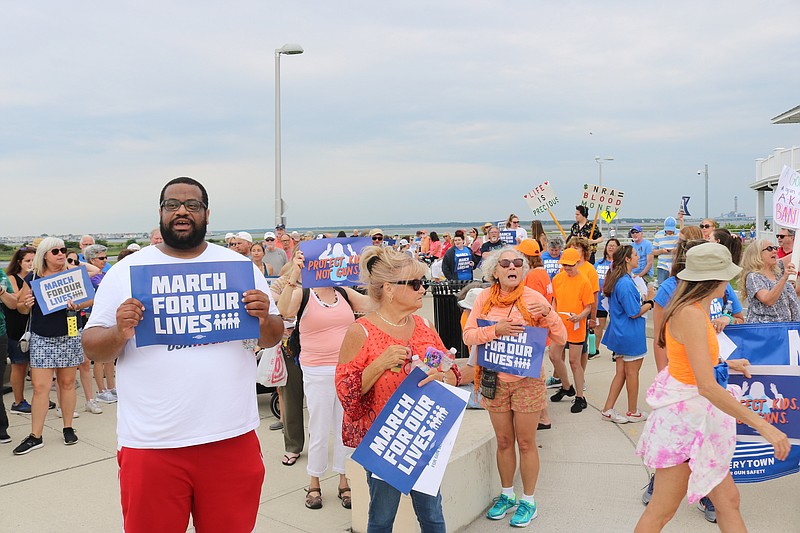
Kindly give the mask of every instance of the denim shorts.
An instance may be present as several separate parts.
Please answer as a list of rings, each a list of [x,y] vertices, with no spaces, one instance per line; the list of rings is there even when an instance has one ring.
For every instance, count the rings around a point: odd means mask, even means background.
[[[29,364],[30,360],[30,352],[24,353],[20,350],[19,344],[18,340],[15,340],[9,337],[8,340],[8,353],[12,364]]]

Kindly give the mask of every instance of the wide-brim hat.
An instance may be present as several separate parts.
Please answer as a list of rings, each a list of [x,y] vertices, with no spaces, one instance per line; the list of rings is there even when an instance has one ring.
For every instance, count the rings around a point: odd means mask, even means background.
[[[465,309],[471,310],[473,308],[474,304],[478,296],[485,288],[471,288],[467,293],[465,297],[460,301],[458,303],[459,306]]]
[[[735,278],[743,269],[732,262],[731,254],[728,248],[718,243],[709,242],[694,247],[688,250],[686,254],[685,269],[676,275],[681,280],[698,282],[715,280],[720,281],[728,281]]]

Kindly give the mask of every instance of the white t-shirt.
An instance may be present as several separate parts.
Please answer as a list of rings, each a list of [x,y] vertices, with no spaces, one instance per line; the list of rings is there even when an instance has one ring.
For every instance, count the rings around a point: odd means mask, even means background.
[[[241,340],[205,345],[175,346],[156,345],[137,348],[134,337],[129,340],[117,361],[117,388],[119,396],[117,419],[118,445],[132,448],[177,448],[219,441],[244,434],[258,427],[259,423],[255,383],[257,366],[253,352],[245,348]],[[238,253],[209,243],[206,250],[194,259],[180,259],[166,255],[156,246],[147,247],[127,257],[108,272],[97,291],[91,316],[86,328],[116,326],[116,308],[131,295],[130,267],[137,265],[171,264],[185,262],[250,261]],[[270,314],[279,314],[264,277],[253,265],[254,286],[270,297]]]
[[[516,238],[517,238],[519,242],[528,238],[528,234],[526,229],[522,227],[517,227],[515,231],[516,231]]]

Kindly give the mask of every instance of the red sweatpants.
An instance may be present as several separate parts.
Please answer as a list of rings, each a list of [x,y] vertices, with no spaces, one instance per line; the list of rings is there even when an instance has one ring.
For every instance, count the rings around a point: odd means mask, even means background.
[[[121,448],[118,452],[119,476],[125,533],[185,533],[191,513],[193,524],[198,533],[228,532],[233,533],[249,533],[254,529],[265,471],[259,442],[255,430],[238,437],[211,443],[175,449],[147,449]]]

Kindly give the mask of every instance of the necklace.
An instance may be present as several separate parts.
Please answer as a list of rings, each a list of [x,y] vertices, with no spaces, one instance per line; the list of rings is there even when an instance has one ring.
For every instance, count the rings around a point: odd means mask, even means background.
[[[408,314],[402,323],[403,324],[397,324],[392,322],[388,320],[384,317],[376,310],[375,312],[378,317],[384,322],[389,325],[393,327],[404,327],[408,322],[409,318]]]
[[[334,307],[338,302],[338,295],[337,291],[334,290],[334,300],[332,303],[328,303],[322,300],[319,295],[317,291],[313,288],[312,290],[317,300],[323,307],[327,308]]]

